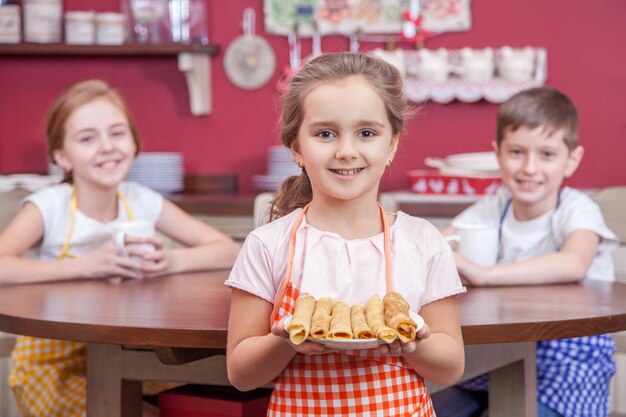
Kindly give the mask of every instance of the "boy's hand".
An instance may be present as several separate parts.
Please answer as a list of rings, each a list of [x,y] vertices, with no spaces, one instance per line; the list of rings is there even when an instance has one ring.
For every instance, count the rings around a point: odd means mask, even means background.
[[[453,254],[458,271],[461,276],[461,279],[464,284],[472,286],[483,286],[487,285],[488,268],[486,268],[476,264],[454,250]]]

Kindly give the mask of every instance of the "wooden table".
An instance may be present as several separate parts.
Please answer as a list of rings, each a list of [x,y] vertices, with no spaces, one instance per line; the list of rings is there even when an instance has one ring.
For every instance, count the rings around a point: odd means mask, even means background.
[[[0,330],[17,334],[88,342],[88,415],[112,417],[123,415],[139,415],[141,380],[158,379],[210,384],[209,369],[217,363],[210,355],[225,352],[230,290],[222,285],[229,271],[180,275],[144,281],[126,281],[117,285],[102,281],[80,281],[45,284],[6,286],[0,288]],[[590,282],[579,285],[571,285],[505,288],[471,288],[467,294],[459,298],[464,339],[466,346],[466,378],[488,371],[492,379],[491,416],[534,416],[536,412],[535,379],[535,341],[539,340],[607,333],[626,329],[626,285],[597,282]]]

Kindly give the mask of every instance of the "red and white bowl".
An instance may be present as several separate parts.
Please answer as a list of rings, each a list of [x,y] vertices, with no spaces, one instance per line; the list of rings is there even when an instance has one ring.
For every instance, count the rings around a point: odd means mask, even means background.
[[[487,195],[494,194],[502,183],[500,176],[464,176],[444,174],[434,170],[412,170],[407,172],[407,178],[411,191],[422,194],[449,195]]]

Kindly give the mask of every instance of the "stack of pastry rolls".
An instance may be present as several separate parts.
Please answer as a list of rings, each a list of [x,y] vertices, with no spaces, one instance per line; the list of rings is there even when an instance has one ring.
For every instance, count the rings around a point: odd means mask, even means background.
[[[303,342],[310,336],[315,339],[325,338],[338,340],[365,339],[377,338],[387,343],[391,343],[398,338],[405,343],[415,339],[418,325],[409,317],[409,305],[400,293],[390,291],[382,300],[378,295],[374,295],[363,304],[357,304],[350,306],[344,302],[325,297],[316,300],[310,295],[303,295],[296,300],[294,313],[291,321],[286,329],[289,333],[291,342],[298,345]]]

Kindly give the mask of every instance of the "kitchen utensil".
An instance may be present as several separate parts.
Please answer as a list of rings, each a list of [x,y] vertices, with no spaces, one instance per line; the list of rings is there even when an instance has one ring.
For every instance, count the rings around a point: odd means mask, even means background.
[[[486,177],[493,176],[500,176],[500,171],[498,162],[494,152],[475,152],[471,153],[463,153],[450,155],[444,158],[433,158],[431,157],[425,158],[425,164],[430,167],[437,168],[441,174],[464,176]]]
[[[224,69],[228,79],[235,85],[243,89],[250,90],[256,89],[261,87],[267,83],[274,73],[276,66],[276,59],[274,51],[268,42],[263,38],[255,35],[255,13],[253,8],[246,8],[244,11],[243,22],[243,35],[236,38],[231,42],[226,51],[224,59]]]

